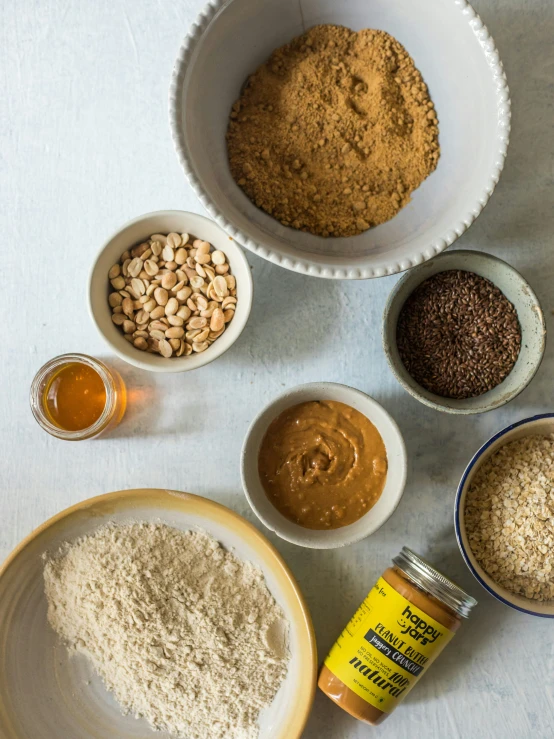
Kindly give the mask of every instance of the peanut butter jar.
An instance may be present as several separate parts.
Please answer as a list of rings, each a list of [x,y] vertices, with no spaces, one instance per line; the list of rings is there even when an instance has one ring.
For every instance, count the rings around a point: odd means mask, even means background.
[[[375,585],[338,638],[325,660],[318,681],[319,688],[338,705],[357,719],[372,725],[377,725],[384,721],[414,686],[451,639],[477,602],[460,588],[405,546]]]

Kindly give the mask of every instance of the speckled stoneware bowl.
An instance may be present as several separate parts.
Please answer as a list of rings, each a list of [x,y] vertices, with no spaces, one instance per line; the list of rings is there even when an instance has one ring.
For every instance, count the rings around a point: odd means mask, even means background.
[[[400,384],[417,400],[437,410],[455,414],[475,414],[495,409],[507,403],[517,396],[530,382],[539,368],[544,353],[546,340],[546,328],[542,309],[536,296],[530,286],[516,270],[505,262],[491,255],[475,251],[456,250],[438,256],[434,259],[412,270],[398,281],[389,297],[384,311],[382,336],[384,349],[389,365]],[[500,289],[516,309],[522,332],[521,350],[515,365],[511,372],[500,385],[477,397],[459,400],[441,397],[426,390],[410,376],[400,358],[396,342],[396,326],[402,306],[417,286],[433,275],[446,270],[467,270],[488,279]]]
[[[407,473],[407,456],[404,441],[397,424],[384,408],[372,398],[359,390],[341,384],[322,382],[302,385],[286,390],[267,405],[253,421],[246,435],[241,454],[241,475],[245,494],[253,510],[265,526],[287,541],[298,545],[316,549],[328,549],[342,547],[356,542],[372,534],[384,524],[394,512],[403,494]],[[339,401],[356,409],[372,422],[382,437],[387,452],[388,470],[384,488],[376,504],[363,516],[352,524],[331,530],[316,530],[304,528],[283,516],[270,501],[263,488],[258,471],[258,459],[261,443],[271,422],[288,408],[300,403],[321,400]]]
[[[465,501],[468,490],[478,470],[499,448],[505,444],[530,435],[549,435],[554,433],[554,413],[547,413],[524,419],[509,426],[500,431],[485,443],[475,454],[468,465],[461,479],[456,496],[454,510],[454,521],[457,540],[463,557],[469,569],[481,585],[492,595],[507,606],[528,614],[548,618],[554,618],[554,602],[545,603],[529,599],[512,593],[502,586],[497,584],[483,569],[478,563],[470,547],[465,526]]]
[[[170,89],[170,124],[175,147],[190,184],[211,216],[237,241],[260,256],[289,269],[324,278],[372,278],[400,272],[428,260],[451,245],[479,215],[494,190],[504,164],[510,131],[510,101],[506,78],[495,45],[486,27],[466,0],[388,0],[384,2],[321,0],[210,0],[193,25],[178,54]],[[351,238],[323,238],[288,228],[257,208],[234,182],[229,171],[225,141],[229,113],[247,77],[278,47],[317,24],[338,24],[357,30],[366,28],[381,29],[395,36],[410,53],[428,86],[438,114],[441,157],[436,171],[414,192],[412,202],[389,222]]]
[[[145,720],[123,715],[113,696],[107,691],[86,658],[80,655],[70,657],[47,621],[47,605],[44,593],[42,553],[55,550],[63,543],[93,532],[107,522],[127,523],[135,521],[160,522],[184,530],[199,528],[210,534],[239,557],[260,566],[269,589],[284,611],[289,624],[289,647],[291,658],[287,675],[272,704],[262,712],[260,719],[260,739],[300,739],[314,699],[317,668],[316,644],[310,614],[292,574],[278,553],[261,533],[242,517],[225,507],[202,497],[168,490],[140,489],[117,492],[84,501],[60,513],[39,527],[18,546],[0,569],[0,738],[5,739],[84,739],[112,737],[119,739],[169,739],[168,733],[152,731]]]

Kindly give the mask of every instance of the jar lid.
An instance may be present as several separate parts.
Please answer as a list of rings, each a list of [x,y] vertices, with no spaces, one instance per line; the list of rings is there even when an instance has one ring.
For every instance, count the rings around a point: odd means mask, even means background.
[[[400,553],[393,559],[393,563],[401,570],[417,585],[441,601],[455,612],[462,617],[467,618],[472,608],[476,605],[477,601],[427,562],[407,547],[403,547]]]

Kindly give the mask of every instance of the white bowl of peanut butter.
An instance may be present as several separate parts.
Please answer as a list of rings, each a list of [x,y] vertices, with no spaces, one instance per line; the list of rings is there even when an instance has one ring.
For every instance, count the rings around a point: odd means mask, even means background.
[[[260,412],[248,430],[241,453],[241,474],[245,494],[253,510],[264,525],[288,542],[312,548],[336,548],[359,541],[379,529],[396,509],[404,489],[407,470],[406,450],[402,436],[394,420],[382,406],[363,392],[341,384],[321,382],[297,386],[282,393]]]

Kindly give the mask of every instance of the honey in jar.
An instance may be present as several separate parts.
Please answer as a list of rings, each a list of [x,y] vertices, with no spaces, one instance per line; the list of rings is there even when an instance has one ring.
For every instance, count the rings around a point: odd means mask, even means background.
[[[53,423],[63,429],[69,431],[81,431],[92,426],[97,422],[106,406],[106,390],[102,379],[97,371],[89,365],[75,362],[64,365],[53,375],[44,390],[43,405]]]
[[[451,639],[477,601],[405,546],[375,585],[339,637],[326,658],[319,677],[318,685],[323,692],[343,709],[359,720],[372,725],[381,724],[419,680]]]
[[[96,437],[114,427],[124,414],[126,402],[126,391],[122,380],[118,373],[110,369],[101,362],[85,355],[74,354],[57,357],[46,364],[35,377],[31,390],[31,406],[36,419],[44,430],[57,437],[68,440],[78,440]]]

